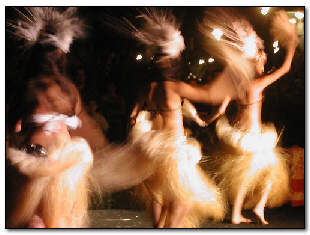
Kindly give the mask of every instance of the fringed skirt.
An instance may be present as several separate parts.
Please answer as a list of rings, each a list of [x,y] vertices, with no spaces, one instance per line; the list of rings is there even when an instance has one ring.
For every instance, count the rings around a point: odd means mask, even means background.
[[[17,227],[26,226],[34,215],[38,215],[43,220],[46,227],[51,228],[70,228],[83,227],[87,226],[88,215],[87,217],[89,187],[88,182],[88,172],[92,166],[93,156],[89,146],[85,140],[79,137],[75,137],[61,147],[50,153],[46,156],[39,157],[14,148],[8,148],[7,153],[7,158],[10,164],[26,179],[24,184],[20,188],[18,196],[15,199],[15,208],[10,212],[11,217],[8,220],[8,227]]]
[[[258,202],[264,190],[268,183],[272,183],[268,196],[266,207],[275,207],[280,206],[289,200],[290,194],[288,159],[287,153],[282,149],[276,146],[278,137],[275,129],[273,125],[264,125],[261,133],[245,132],[231,126],[226,117],[219,119],[216,125],[216,132],[221,142],[216,152],[206,163],[210,173],[214,178],[218,185],[224,192],[230,202],[234,200],[239,190],[241,185],[245,185],[247,189],[247,193],[244,205],[245,209],[253,208]]]
[[[196,227],[200,223],[199,219],[206,219],[223,220],[225,213],[225,207],[222,196],[213,182],[201,169],[198,164],[202,156],[200,145],[196,140],[182,136],[174,136],[174,138],[164,139],[160,140],[165,142],[170,141],[173,147],[170,152],[165,153],[166,156],[164,161],[162,161],[155,173],[144,182],[143,186],[138,186],[138,193],[136,189],[136,195],[143,200],[147,207],[151,209],[151,201],[154,200],[163,205],[174,200],[180,200],[191,203],[192,207],[190,218],[185,227]],[[152,124],[148,119],[148,112],[142,111],[138,116],[136,125],[132,129],[131,137],[133,138],[144,131],[150,131]]]

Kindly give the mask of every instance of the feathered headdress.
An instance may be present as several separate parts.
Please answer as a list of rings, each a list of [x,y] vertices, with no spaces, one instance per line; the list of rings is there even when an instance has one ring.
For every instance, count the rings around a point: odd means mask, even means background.
[[[199,29],[205,40],[204,46],[207,52],[211,55],[225,61],[227,74],[232,80],[240,96],[244,95],[247,85],[255,76],[255,68],[252,59],[255,59],[258,54],[258,51],[264,49],[263,40],[258,37],[251,24],[245,19],[235,15],[223,8],[212,8],[211,12],[206,10],[204,19],[199,25]]]
[[[69,52],[70,46],[74,39],[85,36],[84,25],[83,21],[76,16],[77,8],[73,7],[67,8],[64,12],[60,12],[53,7],[26,7],[27,15],[22,13],[21,11],[17,10],[21,18],[14,22],[9,22],[8,24],[11,28],[12,33],[19,39],[25,39],[25,46],[30,47],[37,43],[44,44],[49,44],[61,49],[65,53]]]
[[[250,23],[245,19],[235,15],[224,9],[217,8],[212,11],[206,11],[204,21],[199,26],[201,31],[207,38],[212,39],[216,39],[219,45],[224,46],[229,46],[234,48],[238,50],[241,54],[243,56],[247,58],[254,58],[257,54],[258,50],[264,50],[264,43],[262,39],[258,36]]]
[[[142,27],[138,28],[132,24],[129,20],[125,19],[129,27],[129,29],[134,38],[135,38],[144,44],[155,50],[159,48],[161,53],[168,57],[173,58],[178,57],[185,48],[184,39],[179,29],[179,25],[176,21],[175,17],[169,12],[162,10],[154,8],[145,8],[143,12],[141,11],[137,18],[143,19]]]

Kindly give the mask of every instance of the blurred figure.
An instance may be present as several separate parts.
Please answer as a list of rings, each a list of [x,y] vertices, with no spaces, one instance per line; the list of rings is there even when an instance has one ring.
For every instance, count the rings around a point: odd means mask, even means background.
[[[195,87],[180,81],[182,64],[180,56],[185,47],[183,39],[173,15],[153,8],[148,8],[138,16],[144,20],[144,24],[140,30],[129,23],[132,28],[132,34],[140,41],[147,45],[149,50],[153,49],[154,57],[149,75],[149,84],[143,88],[136,105],[133,109],[130,116],[134,125],[131,132],[131,139],[135,139],[143,133],[151,132],[168,133],[172,136],[172,140],[163,139],[157,144],[163,142],[171,145],[172,151],[165,153],[166,157],[156,172],[141,185],[136,191],[137,196],[142,198],[148,210],[153,213],[154,226],[158,228],[174,228],[199,227],[202,220],[211,218],[217,220],[223,219],[225,214],[225,208],[220,194],[215,185],[201,170],[197,164],[201,158],[201,152],[199,143],[193,139],[185,137],[184,133],[182,113],[182,97],[197,102],[209,102],[213,94],[211,87]],[[217,90],[217,98],[221,101],[225,97]],[[196,119],[197,112],[193,112],[191,117]]]
[[[227,39],[220,39],[223,41],[227,40],[227,44],[234,46],[240,50],[240,57],[253,63],[255,74],[241,89],[238,97],[230,97],[228,94],[211,120],[212,121],[224,114],[227,106],[233,100],[237,100],[238,110],[234,118],[228,121],[226,117],[221,118],[216,124],[216,131],[221,143],[214,157],[208,161],[208,169],[215,172],[214,176],[220,187],[226,191],[226,195],[232,204],[232,223],[237,224],[252,221],[242,216],[241,210],[251,208],[262,224],[268,224],[264,217],[264,206],[272,207],[280,206],[289,199],[289,180],[287,160],[287,156],[282,149],[276,147],[278,136],[273,125],[262,125],[261,115],[264,89],[287,73],[290,69],[298,39],[294,25],[290,23],[288,17],[285,12],[277,12],[273,19],[271,30],[280,43],[286,47],[286,56],[281,67],[269,74],[264,76],[264,68],[267,58],[263,50],[262,41],[251,28],[250,24],[244,20],[222,12],[215,12],[203,23],[203,33],[208,34],[207,28],[216,29],[220,28]],[[240,60],[232,61],[226,66],[239,67],[245,66]],[[226,50],[221,56],[230,58],[230,51]]]
[[[66,74],[66,54],[69,50],[71,42],[76,38],[84,34],[83,23],[75,15],[77,8],[70,8],[62,12],[50,7],[28,7],[25,16],[20,12],[22,19],[13,22],[9,25],[18,39],[25,39],[25,44],[30,46],[29,57],[25,65],[27,69],[21,84],[16,89],[19,97],[11,107],[14,126],[9,129],[14,137],[7,145],[6,198],[7,205],[6,209],[7,227],[13,228],[22,227],[73,228],[87,226],[88,197],[90,192],[110,192],[126,189],[140,183],[152,173],[163,157],[158,157],[158,151],[155,147],[147,148],[145,142],[158,142],[158,138],[166,138],[161,135],[149,133],[136,140],[121,146],[109,145],[98,124],[87,113],[82,103],[78,90]],[[165,149],[170,147],[162,143],[158,148]]]
[[[88,192],[88,184],[87,175],[92,165],[93,157],[90,148],[84,139],[70,136],[69,130],[79,128],[80,120],[76,115],[75,104],[78,93],[71,81],[63,75],[66,63],[65,55],[69,50],[71,42],[75,39],[84,35],[83,24],[76,16],[76,8],[68,8],[62,13],[53,8],[45,7],[26,8],[26,15],[19,11],[21,18],[10,25],[18,39],[26,39],[25,46],[30,46],[30,57],[26,66],[23,83],[19,85],[18,95],[22,98],[17,100],[14,107],[14,115],[11,116],[16,124],[11,134],[14,135],[7,148],[8,170],[6,176],[7,222],[7,226],[11,228],[21,227],[50,228],[83,227],[87,225]],[[15,179],[21,179],[15,188],[9,186]],[[71,36],[65,40],[61,37],[65,34]],[[55,23],[58,27],[50,30]]]

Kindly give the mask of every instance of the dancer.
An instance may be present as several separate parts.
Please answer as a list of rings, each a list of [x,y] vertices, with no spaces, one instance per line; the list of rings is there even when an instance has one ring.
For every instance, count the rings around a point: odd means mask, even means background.
[[[130,136],[132,140],[146,132],[158,132],[169,133],[173,138],[170,144],[174,149],[170,152],[166,152],[166,157],[153,175],[144,182],[136,192],[137,196],[142,198],[146,205],[147,209],[153,213],[154,226],[158,228],[173,228],[198,227],[204,219],[222,220],[225,214],[225,207],[220,193],[212,181],[205,175],[197,164],[201,157],[200,145],[195,139],[185,137],[184,133],[181,103],[182,97],[197,102],[209,102],[214,92],[210,87],[194,87],[180,81],[181,61],[181,53],[185,47],[184,42],[175,19],[172,14],[152,8],[148,8],[137,17],[144,19],[143,27],[139,30],[129,22],[127,22],[131,28],[133,36],[147,46],[148,50],[153,49],[154,57],[148,86],[140,96],[131,114],[134,125]],[[222,101],[223,95],[217,93],[217,98]],[[169,144],[169,140],[163,139],[160,141]],[[145,104],[145,112],[141,110]]]
[[[23,80],[20,86],[19,94],[21,98],[15,106],[15,115],[10,117],[16,120],[15,131],[15,140],[7,150],[7,158],[18,176],[23,179],[20,185],[14,189],[15,195],[9,199],[7,226],[11,228],[18,227],[47,227],[52,228],[83,227],[87,226],[88,190],[88,173],[92,165],[93,158],[91,149],[84,139],[77,137],[71,138],[69,130],[78,128],[81,120],[76,116],[75,105],[76,99],[74,85],[63,74],[65,67],[65,55],[69,50],[73,40],[83,35],[83,24],[76,16],[76,8],[69,8],[62,13],[53,8],[46,8],[37,7],[25,9],[29,16],[19,11],[21,19],[9,25],[16,37],[25,40],[25,46],[30,54]]]
[[[30,145],[25,145],[24,149],[20,150],[14,146],[7,149],[7,157],[14,168],[18,171],[19,175],[24,176],[24,181],[20,189],[16,189],[16,194],[14,198],[11,202],[11,210],[8,216],[7,226],[10,228],[22,227],[41,228],[68,228],[87,227],[88,189],[88,185],[87,174],[92,165],[93,157],[90,148],[84,139],[77,137],[71,138],[66,126],[77,128],[75,117],[70,118],[64,115],[48,113],[44,114],[37,113],[33,115],[33,120],[34,130],[29,141]]]
[[[242,208],[252,208],[262,224],[268,224],[264,217],[264,206],[273,207],[282,205],[289,198],[289,182],[287,164],[283,151],[276,146],[278,138],[275,128],[271,125],[262,125],[261,116],[264,89],[271,84],[276,81],[289,71],[298,39],[294,25],[289,22],[286,13],[281,11],[274,15],[271,30],[280,43],[288,49],[282,66],[270,74],[263,75],[266,56],[263,50],[262,40],[257,36],[247,21],[233,16],[224,11],[216,11],[207,14],[208,18],[199,26],[206,38],[211,39],[210,29],[221,29],[225,38],[213,42],[223,48],[221,56],[230,58],[229,50],[224,51],[228,45],[234,47],[242,53],[241,57],[253,60],[256,73],[255,79],[249,81],[242,89],[239,96],[235,98],[227,96],[221,105],[218,111],[211,120],[215,119],[225,113],[225,109],[232,100],[237,100],[238,110],[231,123],[224,117],[216,122],[216,132],[221,141],[221,146],[213,158],[207,161],[207,168],[214,172],[214,176],[220,188],[224,189],[228,198],[232,204],[232,223],[237,224],[244,222],[252,222],[241,215]],[[239,67],[244,66],[238,62],[230,60],[228,66]]]
[[[20,18],[16,21],[9,22],[9,28],[14,36],[19,40],[24,40],[24,46],[29,54],[29,64],[30,68],[26,72],[24,82],[26,84],[28,78],[33,78],[39,75],[42,77],[42,73],[44,72],[47,78],[41,79],[45,86],[52,86],[53,82],[49,82],[50,78],[46,75],[61,74],[62,76],[54,85],[54,95],[59,94],[56,87],[65,84],[66,88],[60,88],[66,92],[68,97],[71,101],[73,105],[66,107],[72,109],[70,112],[78,116],[83,123],[80,127],[69,131],[72,136],[81,136],[87,140],[91,147],[95,152],[103,147],[106,143],[106,138],[102,133],[98,124],[87,113],[78,90],[66,74],[67,62],[66,54],[70,52],[70,46],[75,39],[86,37],[86,28],[84,22],[77,15],[77,8],[71,7],[62,12],[52,7],[29,7],[25,9],[25,14],[17,9]],[[16,112],[16,118],[20,118]],[[20,124],[20,120],[15,121]],[[39,66],[36,65],[39,61]],[[25,86],[22,83],[21,87]]]
[[[8,203],[6,216],[9,227],[87,227],[87,215],[89,187],[92,191],[98,188],[104,192],[114,191],[128,188],[141,182],[152,173],[157,161],[160,161],[160,151],[166,149],[163,143],[159,152],[154,143],[152,148],[146,148],[145,142],[158,142],[158,138],[164,138],[163,134],[159,135],[148,133],[135,141],[124,146],[110,146],[101,132],[87,133],[85,127],[94,127],[87,113],[83,111],[81,100],[76,88],[65,74],[65,53],[69,50],[72,40],[82,34],[81,21],[75,16],[76,8],[69,8],[61,13],[54,8],[46,7],[27,8],[28,16],[21,13],[22,19],[11,23],[10,27],[18,38],[26,39],[25,45],[29,47],[30,57],[27,64],[24,79],[20,85],[19,95],[21,99],[16,100],[15,113],[11,116],[16,122],[13,141],[8,144],[7,158],[9,165],[6,174],[7,185],[6,198]],[[15,188],[11,176],[22,180]],[[79,132],[73,130],[84,126],[84,130]],[[95,135],[99,139],[95,142],[91,141]],[[89,128],[87,132],[92,132],[93,128]],[[92,151],[96,151],[93,159]]]

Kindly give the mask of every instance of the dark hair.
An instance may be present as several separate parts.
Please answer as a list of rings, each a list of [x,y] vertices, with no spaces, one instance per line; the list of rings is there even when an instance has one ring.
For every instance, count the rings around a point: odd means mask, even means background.
[[[30,54],[26,63],[27,69],[26,67],[25,78],[26,80],[31,79],[38,76],[47,75],[66,74],[66,54],[62,50],[51,45],[43,45],[38,43],[31,48]]]
[[[44,107],[52,112],[62,113],[70,116],[75,114],[75,109],[77,98],[75,88],[71,81],[66,76],[66,54],[58,48],[50,45],[35,44],[31,50],[28,59],[25,64],[26,67],[22,81],[16,89],[19,98],[14,100],[9,116],[13,125],[20,119],[23,119],[23,124],[27,123],[30,117],[38,106],[44,104]]]
[[[161,62],[158,62],[154,59],[150,67],[151,81],[180,81],[184,75],[184,61],[180,58],[171,58]],[[157,58],[160,59],[160,58],[161,57]]]

